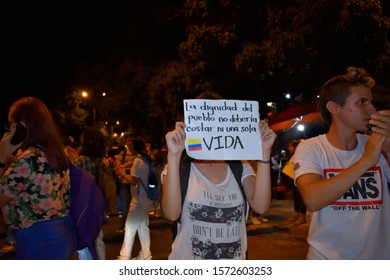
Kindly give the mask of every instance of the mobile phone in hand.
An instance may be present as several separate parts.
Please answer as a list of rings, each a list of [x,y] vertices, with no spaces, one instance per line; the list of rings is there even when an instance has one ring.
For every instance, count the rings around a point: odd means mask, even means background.
[[[27,135],[27,131],[26,127],[19,123],[17,123],[15,130],[15,132],[13,136],[10,141],[11,144],[16,145],[22,143],[25,139]]]

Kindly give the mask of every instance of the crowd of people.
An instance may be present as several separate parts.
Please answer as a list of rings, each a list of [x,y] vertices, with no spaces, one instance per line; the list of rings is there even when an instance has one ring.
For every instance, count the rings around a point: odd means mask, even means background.
[[[69,162],[98,177],[102,164],[112,176],[113,184],[110,190],[103,190],[107,206],[107,219],[116,214],[123,218],[118,232],[124,232],[123,244],[117,258],[121,260],[152,260],[149,220],[150,208],[161,208],[164,218],[177,223],[169,259],[246,259],[248,250],[246,225],[248,216],[262,218],[282,185],[293,192],[294,203],[293,216],[287,221],[295,225],[306,224],[306,211],[312,214],[308,236],[309,250],[307,259],[390,259],[390,171],[389,167],[390,147],[390,110],[377,110],[373,104],[372,86],[376,83],[363,68],[350,67],[345,74],[331,78],[323,85],[319,98],[319,112],[329,128],[326,133],[307,139],[292,140],[287,146],[288,154],[271,153],[277,135],[262,119],[258,125],[262,159],[257,161],[200,160],[189,157],[185,151],[186,123],[178,121],[172,130],[165,134],[166,150],[156,151],[141,136],[128,136],[122,149],[116,152],[108,147],[103,134],[95,127],[87,128],[80,137],[80,145],[76,147],[75,138],[62,136],[45,104],[37,98],[27,97],[17,100],[9,109],[7,130],[0,142],[0,205],[7,228],[7,241],[16,246],[16,259],[73,259],[76,252],[75,226],[70,214],[70,191]],[[146,162],[156,162],[161,168],[162,197],[159,205],[149,199],[139,183],[147,181],[150,167]],[[104,234],[102,229],[96,241],[98,259],[105,260]],[[134,240],[137,233],[142,247],[137,257],[132,255]],[[203,92],[197,99],[223,99],[213,92]],[[79,259],[93,259],[86,248],[77,251]],[[207,234],[197,234],[195,228],[207,228]],[[209,202],[214,198],[225,202],[231,197],[230,203]]]

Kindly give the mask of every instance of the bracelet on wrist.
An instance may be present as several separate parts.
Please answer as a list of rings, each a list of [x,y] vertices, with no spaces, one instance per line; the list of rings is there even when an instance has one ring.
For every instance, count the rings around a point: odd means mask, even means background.
[[[258,160],[257,163],[264,164],[270,164],[271,161],[270,160],[266,161],[262,160]]]

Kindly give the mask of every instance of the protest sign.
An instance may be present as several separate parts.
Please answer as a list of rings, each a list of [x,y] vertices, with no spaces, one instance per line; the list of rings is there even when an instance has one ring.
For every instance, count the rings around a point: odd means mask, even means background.
[[[262,159],[262,155],[259,125],[259,107],[257,101],[229,100],[191,99],[186,99],[184,102],[184,117],[186,137],[186,151],[189,156],[196,159],[221,160],[257,160]]]

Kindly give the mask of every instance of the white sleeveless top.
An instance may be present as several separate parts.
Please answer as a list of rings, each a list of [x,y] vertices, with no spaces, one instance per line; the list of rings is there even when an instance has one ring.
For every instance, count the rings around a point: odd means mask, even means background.
[[[177,236],[172,246],[172,251],[168,259],[182,259],[186,260],[207,259],[245,259],[247,247],[246,222],[245,219],[245,200],[234,176],[227,164],[228,171],[227,176],[220,184],[214,184],[204,177],[194,164],[191,164],[191,168],[187,193],[183,205],[181,216],[181,220]],[[243,174],[241,180],[242,182],[246,176],[256,176],[250,164],[243,163]]]

